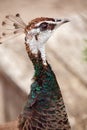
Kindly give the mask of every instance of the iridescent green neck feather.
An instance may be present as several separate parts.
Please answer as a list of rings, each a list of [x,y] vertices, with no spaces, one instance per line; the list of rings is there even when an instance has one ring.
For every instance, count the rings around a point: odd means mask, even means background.
[[[55,130],[70,130],[70,126],[68,120],[67,114],[65,108],[65,107],[61,93],[59,86],[56,79],[55,75],[47,61],[47,65],[45,66],[42,61],[40,52],[39,51],[37,57],[30,52],[29,48],[26,43],[26,46],[29,57],[31,60],[33,64],[35,71],[34,77],[34,81],[31,85],[31,90],[29,96],[28,94],[28,99],[26,103],[22,114],[20,115],[19,120],[19,130]]]
[[[25,110],[29,110],[27,109],[31,106],[32,107],[37,101],[37,109],[40,109],[41,106],[41,110],[43,108],[49,108],[50,106],[50,100],[53,100],[55,102],[59,97],[60,99],[61,94],[60,90],[58,86],[58,84],[55,77],[54,73],[51,68],[49,64],[48,65],[48,61],[46,67],[44,64],[43,66],[43,61],[42,61],[40,52],[38,52],[38,56],[37,57],[31,53],[29,52],[28,54],[33,64],[35,72],[34,75],[33,80],[34,78],[34,81],[31,86],[31,91],[29,97],[29,102],[28,100],[26,107],[25,105]]]

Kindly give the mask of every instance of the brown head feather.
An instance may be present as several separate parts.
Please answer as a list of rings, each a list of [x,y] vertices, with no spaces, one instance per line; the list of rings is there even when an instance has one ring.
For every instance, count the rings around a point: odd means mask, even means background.
[[[28,25],[25,30],[29,30],[35,27],[36,24],[42,21],[54,21],[52,22],[56,21],[52,18],[44,17],[38,17],[40,18],[36,18],[30,21]]]

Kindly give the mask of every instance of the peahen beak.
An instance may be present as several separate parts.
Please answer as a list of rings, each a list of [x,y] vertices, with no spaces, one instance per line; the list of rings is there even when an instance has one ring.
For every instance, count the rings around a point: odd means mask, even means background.
[[[71,22],[67,19],[63,19],[65,20],[62,20],[62,24],[63,23]]]
[[[70,22],[69,19],[55,19],[56,25],[57,28],[65,23]]]

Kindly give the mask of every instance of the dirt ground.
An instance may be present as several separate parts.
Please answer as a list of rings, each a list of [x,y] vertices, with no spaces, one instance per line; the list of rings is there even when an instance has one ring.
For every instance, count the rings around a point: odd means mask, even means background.
[[[56,75],[61,88],[66,107],[69,117],[70,123],[72,127],[72,130],[87,130],[87,63],[83,60],[84,58],[83,51],[87,44],[86,42],[87,38],[87,1],[85,0],[35,0],[0,0],[0,24],[4,18],[5,15],[9,14],[13,14],[20,13],[23,20],[27,23],[32,19],[36,17],[44,16],[62,18],[69,18],[71,22],[59,28],[49,40],[47,43],[47,50],[46,48],[47,53],[47,57]],[[26,91],[28,93],[30,89],[28,87],[31,83],[31,79],[33,75],[33,70],[32,65],[28,59],[27,55],[25,51],[24,40],[24,36],[20,36],[18,39],[18,37],[13,40],[7,41],[2,45],[0,45],[0,69],[6,72],[12,79],[15,82],[20,86],[22,90]],[[5,120],[1,118],[0,117],[0,122],[5,122]],[[0,98],[0,102],[4,99]],[[1,83],[0,85],[0,91],[1,89]],[[0,114],[1,117],[3,115],[1,114]]]

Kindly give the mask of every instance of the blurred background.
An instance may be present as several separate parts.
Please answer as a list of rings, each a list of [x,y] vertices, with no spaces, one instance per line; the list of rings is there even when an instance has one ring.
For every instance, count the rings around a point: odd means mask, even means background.
[[[6,15],[9,14],[13,14],[20,13],[23,20],[27,23],[32,19],[36,17],[42,17],[40,16],[59,18],[69,18],[70,22],[66,24],[65,24],[58,29],[48,41],[46,45],[47,58],[53,69],[57,77],[63,96],[67,111],[69,118],[70,123],[72,127],[72,130],[87,130],[87,63],[85,59],[87,58],[85,54],[87,54],[87,0],[0,0],[0,24]],[[30,89],[31,80],[33,75],[33,68],[25,50],[24,40],[24,36],[21,36],[14,39],[9,40],[11,41],[6,41],[5,44],[0,45],[0,124],[10,121],[15,120],[22,110],[24,105],[27,98],[27,94],[29,93]]]

